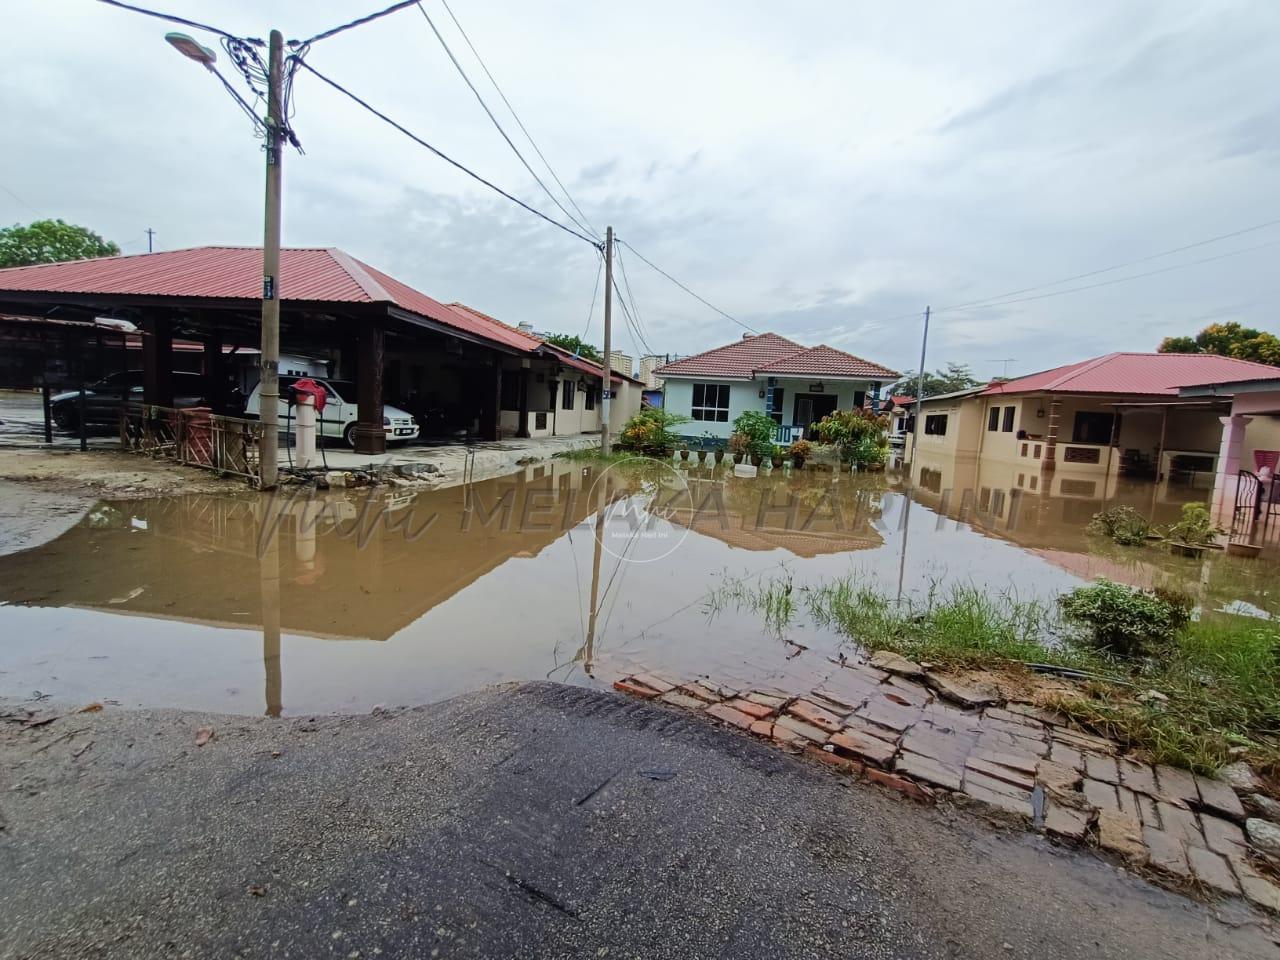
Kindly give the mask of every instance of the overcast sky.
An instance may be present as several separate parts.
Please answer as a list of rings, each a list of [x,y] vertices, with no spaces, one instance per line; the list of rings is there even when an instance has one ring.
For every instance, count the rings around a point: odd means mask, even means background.
[[[901,370],[917,365],[922,307],[946,307],[1081,274],[1280,218],[1280,2],[1251,2],[756,2],[752,0],[654,0],[641,4],[451,0],[454,12],[569,191],[597,229],[609,223],[640,251],[737,319],[812,344],[826,342]],[[155,228],[157,248],[261,243],[262,155],[249,123],[213,78],[163,43],[166,24],[87,0],[9,4],[0,45],[0,107],[8,134],[0,159],[0,223],[55,216],[92,227],[131,252],[146,252],[145,227]],[[512,323],[527,319],[540,330],[583,332],[597,272],[592,248],[493,195],[302,71],[295,86],[295,127],[307,153],[285,157],[285,244],[339,247],[442,300],[462,300]],[[928,363],[965,362],[980,376],[1031,371],[1113,350],[1152,350],[1162,336],[1232,319],[1277,331],[1280,244],[1079,293],[935,315]],[[448,153],[537,207],[562,218],[490,124],[415,7],[313,46],[307,60]],[[256,3],[245,0],[137,0],[248,36],[306,37],[391,0]],[[646,340],[655,352],[692,353],[736,339],[743,331],[678,290],[633,257],[626,264]],[[1280,224],[1167,257],[1021,296],[1030,297],[1280,242]],[[518,145],[527,147],[438,0],[423,4]],[[614,343],[643,353],[622,324]],[[588,336],[600,340],[599,303]]]

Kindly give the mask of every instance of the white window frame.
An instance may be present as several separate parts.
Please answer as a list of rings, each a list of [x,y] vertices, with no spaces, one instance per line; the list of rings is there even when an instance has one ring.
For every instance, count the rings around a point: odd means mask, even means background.
[[[691,386],[691,419],[700,422],[728,422],[731,388],[729,384],[710,382],[693,382]],[[707,402],[707,390],[715,391],[712,404]],[[702,403],[698,402],[699,390],[702,394]],[[723,405],[719,402],[723,399]]]

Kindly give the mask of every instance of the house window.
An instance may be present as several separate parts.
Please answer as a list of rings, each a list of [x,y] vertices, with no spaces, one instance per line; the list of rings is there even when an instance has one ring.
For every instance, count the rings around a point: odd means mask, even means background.
[[[1113,433],[1115,414],[1109,413],[1086,411],[1078,411],[1075,415],[1072,443],[1080,443],[1105,445],[1110,443]]]
[[[730,386],[726,384],[694,383],[692,387],[692,397],[691,416],[694,421],[728,422]]]
[[[771,388],[772,399],[770,415],[776,424],[783,425],[783,404],[784,390],[780,386]]]
[[[988,424],[987,428],[989,432],[995,432],[999,429],[1000,415],[1000,407],[993,407],[989,408],[988,419]]]
[[[566,379],[562,383],[562,409],[567,410],[574,410],[576,385],[575,381]]]
[[[589,386],[584,389],[584,395],[585,409],[592,412],[596,406],[596,395],[598,388],[594,386]]]
[[[924,433],[927,435],[933,435],[942,436],[946,434],[948,418],[948,414],[932,414],[925,416],[924,425]]]
[[[1002,432],[1012,432],[1014,427],[1014,423],[1016,407],[1012,406],[1004,407],[1002,427]]]

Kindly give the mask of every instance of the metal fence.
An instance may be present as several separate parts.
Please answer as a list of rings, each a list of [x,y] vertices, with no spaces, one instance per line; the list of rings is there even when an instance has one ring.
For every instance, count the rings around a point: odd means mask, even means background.
[[[241,476],[253,482],[257,480],[262,427],[259,421],[212,414],[205,408],[178,409],[147,404],[129,403],[122,407],[120,419],[120,442],[124,449],[188,465],[206,468],[223,474]]]

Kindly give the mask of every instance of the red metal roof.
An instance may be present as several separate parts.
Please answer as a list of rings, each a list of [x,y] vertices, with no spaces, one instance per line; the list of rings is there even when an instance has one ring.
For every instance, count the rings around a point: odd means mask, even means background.
[[[759,368],[757,372],[772,374],[793,374],[805,376],[825,376],[832,377],[867,378],[879,380],[890,380],[898,378],[898,373],[875,363],[823,344],[785,357]]]
[[[0,291],[178,297],[239,300],[261,299],[262,248],[208,246],[171,251],[0,269]],[[476,311],[448,306],[335,248],[283,248],[278,290],[283,301],[351,303],[388,303],[450,327],[523,352],[531,352],[541,342]]]
[[[1143,353],[1113,353],[1003,382],[991,384],[981,395],[1015,394],[1033,392],[1110,394],[1115,395],[1177,395],[1180,387],[1204,383],[1227,383],[1277,375],[1277,368],[1244,360],[1207,354]]]
[[[825,345],[807,348],[772,332],[747,337],[728,345],[675,361],[655,370],[654,375],[660,377],[708,377],[750,379],[758,373],[822,377],[865,377],[873,379],[892,379],[898,376],[894,371]]]

